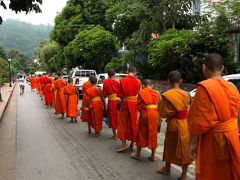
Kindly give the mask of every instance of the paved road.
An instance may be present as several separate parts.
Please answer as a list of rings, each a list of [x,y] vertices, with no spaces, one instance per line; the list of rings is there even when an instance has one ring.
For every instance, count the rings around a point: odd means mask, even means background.
[[[62,120],[57,116],[53,114],[53,109],[46,109],[38,96],[27,88],[23,97],[18,95],[17,102],[17,180],[131,180],[135,179],[138,180],[177,179],[176,170],[173,170],[173,175],[169,177],[156,173],[156,167],[160,162],[160,161],[153,163],[146,160],[150,152],[143,151],[143,159],[140,161],[136,161],[129,158],[129,153],[118,154],[114,150],[120,145],[119,141],[110,140],[111,132],[105,125],[104,127],[104,131],[101,137],[97,138],[88,135],[86,124],[79,122],[76,124],[69,124],[66,119]]]

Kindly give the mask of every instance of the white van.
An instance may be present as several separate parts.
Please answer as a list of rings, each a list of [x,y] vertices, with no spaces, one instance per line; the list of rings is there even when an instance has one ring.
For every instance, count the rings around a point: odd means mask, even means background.
[[[103,86],[103,80],[107,79],[108,78],[108,74],[106,73],[101,73],[103,74],[98,74],[97,77],[98,82],[97,84],[98,88],[99,86],[102,90]],[[115,76],[114,77],[118,79],[124,78],[124,77],[128,76],[128,74],[120,73],[115,73]]]
[[[239,91],[240,91],[240,74],[230,74],[232,75],[228,75],[221,77],[227,81],[231,82],[236,86]],[[192,98],[194,97],[196,93],[196,89],[195,89],[191,91],[190,94]]]
[[[82,69],[74,68],[71,72],[70,70],[69,78],[70,76],[73,80],[73,83],[77,88],[79,92],[79,95],[82,95],[82,85],[86,82],[88,81],[90,76],[97,76],[97,74],[95,70]]]

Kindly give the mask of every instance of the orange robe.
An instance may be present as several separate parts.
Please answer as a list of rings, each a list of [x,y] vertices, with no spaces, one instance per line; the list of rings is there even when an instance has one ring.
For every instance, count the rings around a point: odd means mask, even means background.
[[[33,84],[34,78],[35,77],[30,77],[28,78],[30,82],[31,90],[35,89],[33,87],[34,82]]]
[[[32,80],[32,89],[36,89],[37,85],[36,87],[36,77],[33,77]]]
[[[221,79],[208,79],[198,84],[196,93],[191,106],[188,119],[189,125],[189,131],[191,135],[198,136],[198,142],[196,164],[196,179],[213,180],[211,179],[226,180],[240,180],[240,144],[238,134],[237,117],[240,104],[239,93],[233,84]]]
[[[68,85],[64,88],[64,92],[67,96],[67,109],[66,116],[70,118],[77,118],[78,116],[78,94],[75,86],[73,85]]]
[[[172,89],[165,92],[162,96],[162,100],[160,108],[160,117],[167,118],[167,127],[165,139],[164,148],[163,160],[169,163],[172,163],[180,166],[185,165],[191,164],[192,161],[189,155],[189,136],[187,118],[187,113],[188,107],[190,103],[190,94],[180,89]]]
[[[137,128],[137,118],[138,114],[137,109],[137,95],[141,87],[141,85],[140,81],[136,78],[132,76],[128,76],[120,80],[120,84],[117,95],[122,99],[122,101],[120,109],[118,116],[118,126],[117,137],[121,140],[125,140],[134,141],[136,136]]]
[[[101,91],[99,88],[95,87],[91,87],[87,89],[83,96],[83,107],[85,107],[89,109],[90,115],[90,120],[88,121],[92,128],[95,129],[95,132],[98,133],[102,130],[103,111],[103,104],[101,96],[102,96]]]
[[[120,99],[120,98],[117,97],[117,94],[119,86],[119,81],[110,78],[103,81],[103,95],[105,98],[108,97],[108,114],[109,124],[108,122],[109,128],[116,130],[117,128],[117,105]]]
[[[45,85],[44,91],[45,105],[48,106],[52,105],[53,100],[53,96],[51,91],[52,85],[51,83],[47,83],[49,84]]]
[[[90,118],[90,111],[85,111],[83,107],[84,102],[84,98],[82,101],[81,111],[81,115],[80,120],[81,118],[82,122],[88,122]],[[83,96],[84,94],[88,88],[92,87],[92,83],[91,85],[90,81],[88,81],[84,83],[82,87],[82,92]]]
[[[38,95],[40,91],[40,77],[36,77],[35,80],[35,85]]]
[[[64,92],[64,87],[66,86],[66,82],[64,80],[60,79],[59,79],[54,82],[55,89],[56,87],[56,92],[55,107],[56,113],[60,114],[64,114],[66,111],[66,98]]]
[[[56,89],[54,85],[54,81],[55,83],[54,79],[51,85],[53,86],[51,86],[52,100],[52,107],[56,108],[55,107],[55,105],[56,93]]]
[[[39,93],[40,95],[44,95],[44,77],[43,76],[39,78]]]
[[[136,138],[136,143],[137,147],[142,147],[140,148],[146,147],[150,147],[148,148],[153,149],[157,148],[157,144],[158,126],[158,111],[157,107],[160,100],[160,93],[151,89],[147,88],[145,88],[139,91],[137,102],[137,108],[140,113],[139,119],[138,122],[138,128]]]

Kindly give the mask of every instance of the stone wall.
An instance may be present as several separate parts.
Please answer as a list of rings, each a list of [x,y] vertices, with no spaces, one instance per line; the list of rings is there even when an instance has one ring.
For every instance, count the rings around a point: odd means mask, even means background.
[[[152,80],[152,81],[154,85],[154,89],[155,89],[161,92],[162,93],[169,89],[169,85],[168,85],[167,81],[160,81]],[[183,83],[181,87],[183,89],[189,92],[195,88],[196,88],[196,85],[193,84]]]

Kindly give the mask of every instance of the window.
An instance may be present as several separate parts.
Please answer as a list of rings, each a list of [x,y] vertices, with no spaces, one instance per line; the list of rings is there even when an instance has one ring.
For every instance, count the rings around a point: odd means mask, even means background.
[[[76,77],[80,77],[80,71],[76,71],[75,74]]]
[[[240,91],[240,79],[231,79],[227,81],[231,82],[237,87],[238,91]]]

